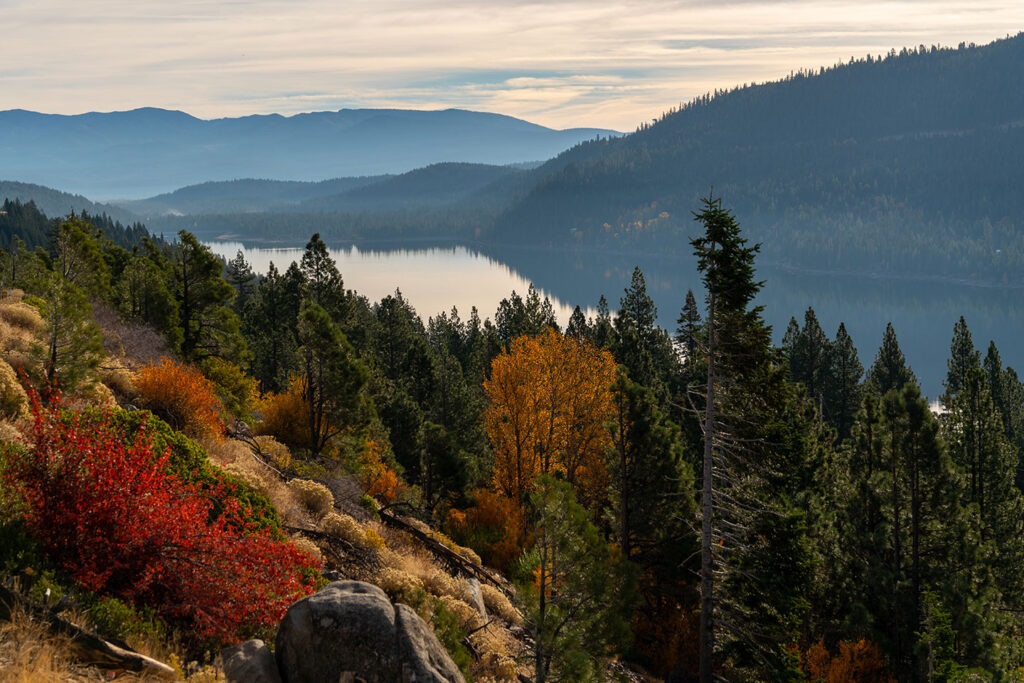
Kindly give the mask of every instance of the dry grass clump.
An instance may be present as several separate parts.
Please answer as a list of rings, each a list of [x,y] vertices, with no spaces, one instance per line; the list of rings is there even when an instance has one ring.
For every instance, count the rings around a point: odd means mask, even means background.
[[[169,355],[170,351],[166,339],[152,327],[143,323],[123,320],[118,312],[105,304],[93,303],[93,319],[101,330],[104,348],[108,355],[123,357],[129,368],[137,368],[158,362],[161,358]]]
[[[480,589],[486,608],[491,613],[496,615],[508,624],[518,624],[521,620],[521,616],[508,599],[501,591],[488,584],[481,584]]]
[[[98,374],[99,378],[113,393],[119,399],[127,402],[135,398],[137,394],[134,384],[134,375],[121,358],[108,358],[100,369]]]
[[[8,418],[17,418],[28,414],[28,400],[26,392],[18,380],[17,374],[8,362],[0,360],[0,416]]]
[[[37,308],[23,302],[0,304],[0,319],[12,327],[17,328],[33,336],[40,334],[46,326]]]
[[[323,554],[319,547],[310,539],[302,536],[292,538],[292,541],[299,550],[321,561],[325,560]]]
[[[288,482],[288,487],[296,497],[310,512],[316,518],[320,518],[333,508],[334,502],[333,496],[328,488],[319,483],[309,480],[296,479]]]
[[[480,662],[474,669],[475,680],[484,683],[491,681],[500,682],[519,681],[519,670],[515,658],[508,655],[489,651],[478,645],[478,649],[485,650]]]
[[[367,546],[368,546],[377,551],[382,550],[386,545],[384,540],[378,531],[373,528],[365,528],[365,538]]]
[[[0,303],[9,303],[21,301],[24,296],[24,290],[17,288],[13,288],[9,289],[0,289]]]
[[[24,431],[18,427],[16,423],[6,420],[0,420],[0,442],[20,442],[24,441]]]
[[[379,553],[387,550],[385,541],[375,529],[365,527],[349,515],[336,511],[330,511],[320,522],[320,528],[324,532],[347,541],[359,547],[371,549]],[[384,565],[400,566],[399,562],[390,562],[384,561]],[[393,553],[385,559],[394,560]]]
[[[357,545],[363,545],[365,540],[365,533],[363,529],[355,519],[343,513],[332,511],[325,516],[320,522],[320,527],[324,532],[345,540]]]
[[[255,469],[250,466],[261,467],[251,456],[251,451],[248,445],[241,441],[233,439],[220,439],[208,436],[194,440],[204,448],[214,464],[225,468],[229,465],[235,464],[240,468]]]
[[[257,447],[257,453],[262,459],[275,468],[281,471],[286,471],[292,466],[292,457],[290,451],[287,446],[279,442],[271,436],[267,435],[253,437]]]
[[[226,473],[239,480],[262,495],[268,495],[269,492],[266,480],[251,470],[238,463],[232,463],[223,468]]]
[[[478,566],[483,566],[482,560],[476,552],[470,548],[463,546],[456,546],[455,551]]]
[[[438,568],[434,567],[426,575],[421,577],[426,590],[437,597],[448,596],[466,603],[471,604],[473,600],[472,591],[467,580],[461,577],[455,577]]]
[[[472,631],[482,626],[484,622],[482,616],[474,607],[459,599],[448,595],[443,595],[439,597],[446,609],[454,615],[458,621],[461,628],[466,631]]]
[[[98,406],[106,408],[117,408],[118,404],[116,399],[110,388],[100,381],[82,383],[75,391],[74,398],[77,399],[90,406]]]
[[[15,349],[4,352],[4,358],[8,364],[12,367],[16,374],[20,376],[22,372],[27,373],[31,371],[34,367],[34,362],[28,349]]]
[[[105,680],[101,672],[78,664],[71,655],[71,639],[51,634],[43,625],[33,621],[19,609],[14,609],[11,622],[0,622],[0,679],[12,683],[32,683],[38,681],[63,681],[80,682]]]
[[[422,584],[416,577],[400,569],[392,567],[386,567],[380,573],[377,584],[394,601],[408,601],[413,594],[422,589]]]
[[[268,497],[285,524],[298,525],[306,524],[309,516],[305,505],[288,485],[273,471],[254,458],[248,445],[244,442],[232,439],[220,440],[213,438],[206,438],[197,441],[207,452],[212,462]]]

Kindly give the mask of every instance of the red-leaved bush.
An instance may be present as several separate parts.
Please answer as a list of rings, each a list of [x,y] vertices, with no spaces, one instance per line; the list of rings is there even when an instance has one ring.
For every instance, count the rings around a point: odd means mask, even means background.
[[[30,450],[11,449],[7,454],[6,483],[23,499],[26,523],[50,555],[84,588],[155,608],[163,617],[187,626],[199,642],[235,642],[257,628],[275,625],[289,605],[313,591],[318,561],[249,522],[247,512],[228,491],[202,491],[166,471],[167,453],[155,454],[143,428],[130,446],[106,416],[86,419],[81,416],[60,419],[59,399],[46,408],[33,396],[34,425]],[[224,513],[210,521],[214,497],[224,506]]]

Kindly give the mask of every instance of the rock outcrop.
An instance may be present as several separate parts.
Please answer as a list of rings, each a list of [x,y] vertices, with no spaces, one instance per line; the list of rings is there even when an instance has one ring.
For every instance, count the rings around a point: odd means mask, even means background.
[[[226,678],[230,683],[282,683],[274,655],[262,640],[254,639],[226,649],[222,651],[223,670]]]
[[[280,625],[276,641],[278,667],[284,683],[336,683],[347,678],[373,683],[463,683],[463,676],[428,625],[407,605],[393,605],[381,589],[370,584],[354,581],[339,581],[330,584],[320,591],[292,605]]]

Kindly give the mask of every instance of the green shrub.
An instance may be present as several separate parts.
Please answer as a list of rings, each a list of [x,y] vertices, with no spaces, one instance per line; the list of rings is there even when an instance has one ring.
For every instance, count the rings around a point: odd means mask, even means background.
[[[467,635],[461,626],[456,615],[448,609],[442,600],[433,597],[430,601],[431,613],[428,620],[432,627],[436,636],[463,674],[467,682],[473,680],[471,672],[472,658],[463,642]]]
[[[116,598],[109,597],[96,600],[87,608],[87,613],[95,629],[102,635],[123,640],[136,636],[150,636],[157,640],[164,640],[168,638],[169,629],[165,623],[156,616],[151,608],[136,608]]]

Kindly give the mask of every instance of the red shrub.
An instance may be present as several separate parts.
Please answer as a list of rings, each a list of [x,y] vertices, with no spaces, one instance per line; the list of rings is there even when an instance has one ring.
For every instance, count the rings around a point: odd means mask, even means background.
[[[253,628],[274,625],[293,601],[312,592],[317,561],[267,532],[255,530],[237,499],[201,490],[166,472],[167,453],[154,454],[144,428],[129,447],[107,417],[101,420],[61,419],[58,404],[45,409],[33,399],[34,424],[31,451],[12,450],[7,453],[6,483],[25,501],[25,521],[49,553],[86,589],[153,606],[165,618],[187,623],[198,640],[228,642],[240,639]],[[224,514],[209,522],[214,497],[225,506]]]

